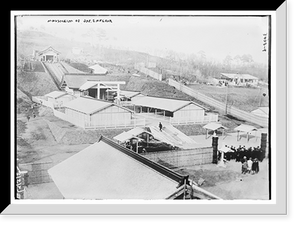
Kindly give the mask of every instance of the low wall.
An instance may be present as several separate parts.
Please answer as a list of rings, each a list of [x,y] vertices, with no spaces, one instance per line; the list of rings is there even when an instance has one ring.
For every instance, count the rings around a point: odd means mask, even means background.
[[[165,166],[172,168],[172,167],[176,168],[192,166],[212,163],[213,154],[213,150],[212,147],[206,147],[202,148],[191,149],[181,150],[175,150],[167,151],[155,152],[151,152],[140,154],[143,156],[155,162],[162,163],[160,162],[166,163]]]

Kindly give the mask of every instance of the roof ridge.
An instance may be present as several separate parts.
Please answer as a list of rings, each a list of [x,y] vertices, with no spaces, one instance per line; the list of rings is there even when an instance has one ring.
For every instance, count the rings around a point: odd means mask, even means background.
[[[184,176],[173,171],[167,168],[140,155],[118,144],[112,140],[102,135],[101,135],[98,141],[98,142],[102,141],[108,144],[123,153],[142,163],[147,166],[162,174],[179,183],[178,187],[180,187],[184,182],[184,180],[187,180],[187,184],[188,182],[189,175]]]

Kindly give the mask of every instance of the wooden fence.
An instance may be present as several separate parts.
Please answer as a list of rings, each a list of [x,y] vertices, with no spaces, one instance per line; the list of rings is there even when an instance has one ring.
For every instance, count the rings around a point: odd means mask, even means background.
[[[91,125],[87,123],[82,124],[82,122],[75,118],[73,118],[60,111],[53,109],[53,112],[55,116],[61,119],[71,123],[77,126],[81,127],[85,129],[108,129],[113,128],[111,129],[126,128],[133,128],[139,126],[145,126],[146,124],[146,119],[136,119],[134,118],[130,120],[132,121],[122,124],[118,123],[111,125],[106,125],[105,123],[101,125]]]
[[[203,148],[188,149],[182,150],[176,150],[166,151],[152,152],[142,153],[141,155],[155,162],[161,163],[165,163],[164,165],[170,168],[177,168],[193,166],[197,165],[208,164],[212,163],[212,158],[213,152],[212,147],[205,147]]]
[[[143,117],[147,119],[149,123],[156,122],[165,122],[169,123],[173,125],[177,125],[194,124],[203,124],[211,122],[217,122],[218,120],[218,114],[214,114],[210,113],[202,117],[200,117],[196,120],[191,120],[184,118],[178,118],[168,117],[161,115],[158,114],[158,111],[155,115],[155,113],[135,113],[134,116],[138,117],[136,118],[141,118]]]
[[[251,122],[263,127],[268,127],[268,118],[263,117],[259,116],[253,114],[239,109],[233,106],[227,106],[226,108],[226,104],[209,97],[184,85],[172,79],[168,79],[168,84],[185,93],[205,103],[214,107],[219,110],[238,118]]]
[[[162,81],[162,74],[159,74],[151,70],[140,65],[136,64],[134,68],[139,71],[157,80]]]

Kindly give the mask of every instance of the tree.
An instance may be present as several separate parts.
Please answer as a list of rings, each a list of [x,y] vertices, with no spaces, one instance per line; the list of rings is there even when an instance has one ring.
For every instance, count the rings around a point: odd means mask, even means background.
[[[254,62],[253,59],[252,55],[248,54],[245,54],[240,57],[242,58],[240,58],[243,63],[250,63]]]
[[[227,66],[230,66],[233,60],[231,56],[229,55],[227,55],[223,61],[223,64]]]

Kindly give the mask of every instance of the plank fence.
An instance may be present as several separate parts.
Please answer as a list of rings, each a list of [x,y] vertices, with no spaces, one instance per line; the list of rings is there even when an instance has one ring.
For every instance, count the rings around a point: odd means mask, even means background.
[[[226,108],[226,104],[209,97],[176,81],[172,79],[169,79],[168,82],[169,85],[174,87],[179,90],[199,100],[209,105],[214,107],[219,110],[233,116],[247,121],[258,125],[264,127],[268,127],[268,118],[263,117],[259,116],[253,114],[239,109],[233,106],[227,106]]]
[[[159,74],[151,70],[140,65],[136,64],[134,68],[139,71],[157,80],[162,81],[162,74]]]
[[[212,163],[213,153],[212,147],[205,147],[201,148],[189,149],[182,150],[160,151],[156,152],[152,152],[142,153],[141,155],[155,162],[161,163],[166,163],[165,165],[170,167],[179,168],[192,166],[199,165],[208,164]]]

